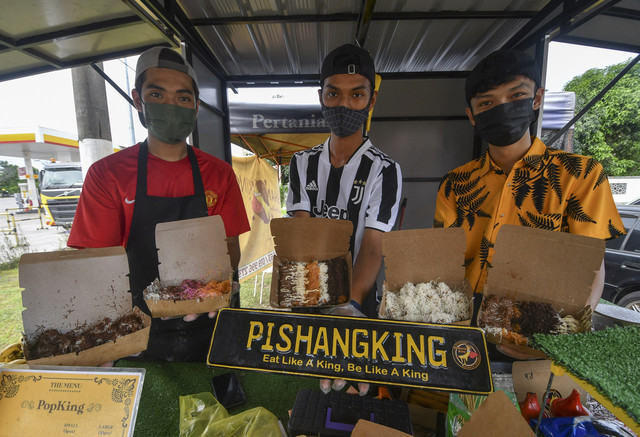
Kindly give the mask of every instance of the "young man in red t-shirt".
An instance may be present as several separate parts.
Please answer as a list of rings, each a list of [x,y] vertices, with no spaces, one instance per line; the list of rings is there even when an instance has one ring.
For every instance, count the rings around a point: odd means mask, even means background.
[[[180,54],[171,49],[156,47],[143,53],[139,58],[136,69],[136,85],[132,95],[142,123],[149,131],[145,141],[93,163],[87,173],[68,242],[69,246],[77,248],[121,246],[126,247],[130,269],[130,282],[134,305],[148,312],[141,293],[158,275],[158,262],[155,241],[155,227],[157,223],[214,215],[220,215],[224,221],[232,267],[237,270],[240,254],[238,235],[250,230],[240,190],[234,172],[228,163],[187,145],[186,139],[193,129],[199,106],[197,78],[193,69]],[[141,357],[147,360],[203,361],[206,357],[214,321],[205,315],[189,315],[182,319],[162,320],[154,319],[147,351]]]

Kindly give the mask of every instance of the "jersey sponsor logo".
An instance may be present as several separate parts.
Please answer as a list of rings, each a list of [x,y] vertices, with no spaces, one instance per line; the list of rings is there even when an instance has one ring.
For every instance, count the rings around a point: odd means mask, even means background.
[[[207,209],[215,206],[218,200],[218,196],[217,193],[212,190],[206,190],[205,192],[205,196],[207,205]]]
[[[353,187],[353,192],[352,190],[353,195],[350,200],[354,205],[358,205],[362,200],[364,196],[365,187],[366,183],[366,180],[354,180]]]
[[[312,181],[306,185],[305,190],[310,191],[318,191],[319,189],[315,180]]]
[[[129,199],[125,197],[124,202],[127,204],[133,204],[135,201],[135,197],[133,200],[129,200]]]
[[[323,199],[321,202],[320,208],[314,207],[313,210],[314,215],[327,218],[336,219],[349,220],[349,215],[347,210],[339,208],[336,206],[328,206]]]

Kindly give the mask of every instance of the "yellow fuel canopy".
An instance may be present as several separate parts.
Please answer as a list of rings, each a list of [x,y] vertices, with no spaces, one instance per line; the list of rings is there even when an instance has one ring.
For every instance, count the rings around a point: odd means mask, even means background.
[[[34,205],[37,205],[37,192],[33,175],[32,159],[53,160],[67,162],[80,162],[80,156],[77,135],[38,126],[33,128],[10,128],[0,129],[0,158],[7,157],[24,158],[25,163],[27,186],[27,197],[32,200]]]

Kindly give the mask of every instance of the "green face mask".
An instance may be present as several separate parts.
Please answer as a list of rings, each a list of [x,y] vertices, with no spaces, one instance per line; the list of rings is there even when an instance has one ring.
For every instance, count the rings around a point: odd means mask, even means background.
[[[193,130],[195,126],[196,114],[196,110],[192,108],[187,108],[175,105],[169,104],[149,103],[143,102],[143,111],[148,130],[159,140],[165,143],[172,144],[176,144],[184,141]]]

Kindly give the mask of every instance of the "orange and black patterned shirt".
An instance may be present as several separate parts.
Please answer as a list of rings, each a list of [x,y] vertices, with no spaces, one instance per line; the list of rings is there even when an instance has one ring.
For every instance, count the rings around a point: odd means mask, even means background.
[[[609,239],[624,234],[624,228],[613,199],[608,180],[601,164],[589,157],[577,155],[549,148],[539,139],[534,137],[532,145],[524,157],[514,164],[512,171],[507,176],[492,160],[487,150],[481,157],[451,171],[444,177],[439,188],[433,227],[464,227],[467,238],[467,247],[465,255],[466,275],[475,292],[482,292],[493,255],[493,246],[500,227],[504,224],[514,224],[565,232],[603,239]]]

